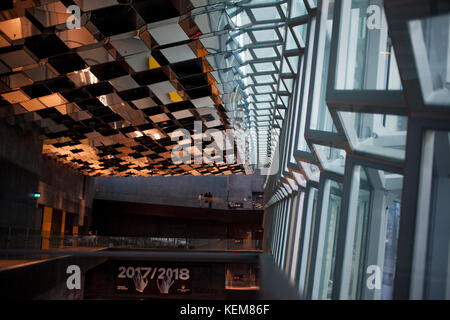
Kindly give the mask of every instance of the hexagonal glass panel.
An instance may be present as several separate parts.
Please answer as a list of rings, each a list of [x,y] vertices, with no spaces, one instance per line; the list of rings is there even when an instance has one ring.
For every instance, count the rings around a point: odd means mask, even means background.
[[[362,0],[344,0],[340,3],[341,11],[337,49],[337,60],[335,74],[334,88],[338,90],[401,90],[401,83],[395,55],[388,33],[388,28],[383,8],[382,1]]]
[[[407,116],[381,114],[359,113],[339,111],[338,116],[341,122],[350,145],[355,150],[388,158],[404,160],[405,156],[405,151],[407,131]]]
[[[450,107],[450,14],[445,14],[409,22],[409,30],[416,66],[418,73],[421,90],[426,105]]]

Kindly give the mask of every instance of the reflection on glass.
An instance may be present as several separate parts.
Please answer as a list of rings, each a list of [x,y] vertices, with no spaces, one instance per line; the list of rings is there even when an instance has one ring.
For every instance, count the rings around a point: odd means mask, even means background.
[[[331,132],[335,132],[336,130],[325,100],[328,72],[329,66],[330,48],[332,33],[333,21],[334,1],[323,1],[322,14],[327,14],[326,19],[321,16],[319,35],[317,49],[316,64],[314,82],[311,92],[312,96],[311,103],[310,129]]]
[[[440,131],[427,131],[425,137],[425,142],[428,144],[427,149],[427,154],[424,154],[421,163],[421,176],[419,192],[418,213],[420,217],[419,221],[426,221],[425,227],[423,222],[420,225],[420,231],[428,236],[423,238],[428,239],[424,247],[425,252],[419,254],[424,255],[420,260],[424,262],[425,274],[423,289],[420,293],[422,299],[450,299],[450,279],[449,275],[450,265],[450,217],[449,213],[450,203],[450,132]],[[417,248],[415,254],[418,254]]]
[[[317,0],[307,0],[310,7],[311,9],[312,7],[312,9],[317,7]]]
[[[352,254],[352,260],[350,280],[349,299],[356,299],[360,294],[360,289],[359,283],[364,280],[364,269],[359,267],[365,265],[364,258],[365,260],[366,239],[369,217],[370,191],[365,170],[361,170],[359,166],[357,168],[360,172],[360,183],[359,181],[360,188],[358,196],[357,215],[356,214],[355,233]]]
[[[307,15],[308,13],[304,4],[303,0],[292,0],[291,3],[291,4],[290,18],[301,17],[299,16]]]
[[[297,45],[297,44],[293,36],[290,28],[287,28],[287,33],[286,46],[286,50],[294,50],[298,48]]]
[[[348,291],[344,294],[343,299],[392,299],[394,277],[400,213],[400,203],[403,179],[402,175],[392,173],[367,167],[354,166],[350,201],[356,203],[350,203],[348,211],[349,228],[354,229],[349,235],[352,239],[350,248],[346,248],[350,254],[344,259],[351,259],[351,269],[342,271],[348,274]],[[367,271],[369,266],[377,266],[381,272],[381,288],[377,290],[370,290],[367,285]]]
[[[385,246],[385,251],[383,269],[382,291],[381,295],[381,299],[386,300],[392,299],[395,268],[398,236],[400,215],[400,204],[399,199],[389,204],[387,211],[386,241]]]
[[[275,7],[263,7],[261,8],[255,8],[251,9],[252,12],[256,20],[257,21],[261,21],[278,20],[281,18],[278,11]]]
[[[312,17],[309,26],[309,36],[307,48],[307,59],[303,59],[303,64],[304,76],[302,82],[302,90],[297,93],[301,95],[300,97],[302,106],[307,106],[308,102],[309,91],[310,85],[312,65],[312,57],[313,55],[315,28],[316,21],[314,17]],[[300,114],[298,118],[299,124],[298,140],[297,145],[297,149],[303,152],[311,152],[307,143],[304,136],[305,131],[306,123],[307,108],[303,107]]]
[[[337,182],[328,180],[325,184],[325,188],[329,193],[326,209],[324,206],[323,210],[326,210],[326,215],[322,221],[325,223],[324,230],[321,228],[324,232],[323,249],[323,256],[318,258],[322,261],[317,265],[321,265],[319,277],[319,285],[317,299],[331,299],[333,284],[334,264],[335,266],[336,249],[338,230],[338,225],[342,196],[342,184]]]
[[[343,175],[344,175],[346,154],[345,150],[332,147],[314,144],[313,146],[321,164],[326,170]]]
[[[411,21],[409,24],[409,31],[420,82],[422,93],[426,104],[442,106],[450,106],[450,14],[444,14],[420,20]]]
[[[304,242],[303,249],[301,259],[301,264],[299,280],[299,286],[300,292],[305,293],[307,292],[309,283],[308,282],[311,267],[312,259],[312,249],[314,232],[313,232],[315,224],[316,218],[318,195],[318,190],[314,188],[311,188],[308,201],[307,216],[306,215],[305,228]]]
[[[388,36],[388,28],[384,12],[382,1],[374,0],[343,0],[341,6],[340,29],[336,69],[335,89],[340,90],[401,90],[401,83],[394,51],[390,40]]]
[[[319,167],[314,164],[306,162],[300,161],[300,163],[308,178],[310,180],[317,182],[319,182],[320,176],[320,171]]]
[[[397,159],[404,159],[405,155],[406,138],[407,130],[407,117],[395,115],[361,113],[347,112],[339,111],[338,114],[348,140],[352,149],[377,155]]]
[[[304,48],[305,46],[306,36],[307,28],[306,24],[303,24],[295,26],[291,29],[293,29],[295,35],[300,46],[300,47]]]

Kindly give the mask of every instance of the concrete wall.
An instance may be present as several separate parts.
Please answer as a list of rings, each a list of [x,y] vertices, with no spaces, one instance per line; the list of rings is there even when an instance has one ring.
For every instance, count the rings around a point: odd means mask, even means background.
[[[83,218],[90,215],[95,191],[94,186],[94,179],[88,176],[84,176],[77,171],[71,168],[63,166],[56,161],[43,156],[41,162],[39,189],[41,196],[39,199],[39,204],[45,205],[56,209],[63,210],[70,213],[78,214],[78,225],[83,225]]]
[[[213,204],[212,208],[221,209],[228,209],[228,201],[244,203],[244,209],[252,209],[251,203],[243,200],[244,198],[252,200],[252,192],[263,192],[263,176],[256,174],[251,175],[205,176],[150,177],[125,177],[121,178],[111,177],[97,177],[95,182],[96,188],[95,198],[99,199],[134,202],[199,207],[199,203],[198,196],[207,192],[211,192],[213,196]]]
[[[10,228],[21,229],[38,230],[40,227],[41,216],[36,204],[36,199],[32,197],[32,194],[38,191],[42,145],[38,135],[37,129],[30,128],[24,129],[17,126],[12,126],[5,122],[4,119],[0,119],[0,229]]]
[[[41,229],[42,213],[38,206],[40,204],[72,213],[79,214],[79,225],[83,225],[83,217],[90,214],[95,191],[93,178],[87,177],[70,168],[64,167],[55,161],[42,156],[42,141],[39,137],[38,129],[29,126],[25,128],[8,124],[4,119],[0,119],[0,233],[7,233],[11,232],[24,233],[28,230],[37,232]],[[42,196],[37,199],[31,196],[37,192]]]

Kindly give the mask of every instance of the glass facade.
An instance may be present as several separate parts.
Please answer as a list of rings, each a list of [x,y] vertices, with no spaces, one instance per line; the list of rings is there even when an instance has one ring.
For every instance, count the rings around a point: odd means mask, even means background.
[[[306,41],[296,43],[301,50],[298,75],[294,81],[296,87],[287,101],[287,111],[281,122],[280,135],[280,158],[289,159],[280,173],[266,178],[266,217],[282,210],[291,199],[304,202],[292,207],[292,214],[298,218],[290,220],[291,246],[288,255],[290,277],[304,299],[353,299],[374,300],[405,299],[450,299],[450,249],[448,204],[450,167],[449,63],[450,59],[450,3],[441,0],[432,5],[426,0],[405,1],[412,7],[407,9],[395,1],[367,0],[317,1],[299,1],[291,3],[290,18],[308,15],[307,27],[289,29]],[[297,189],[285,184],[288,178],[296,182],[295,176],[303,177]],[[280,235],[273,229],[272,238]]]

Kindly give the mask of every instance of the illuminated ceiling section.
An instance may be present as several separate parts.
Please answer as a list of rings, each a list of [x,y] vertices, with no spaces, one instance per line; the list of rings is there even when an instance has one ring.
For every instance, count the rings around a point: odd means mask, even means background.
[[[0,115],[11,123],[27,127],[37,125],[44,141],[43,153],[88,175],[119,176],[238,174],[248,172],[270,161],[294,84],[299,62],[299,53],[304,49],[306,24],[292,26],[291,22],[305,10],[301,1],[171,1],[163,0],[118,2],[114,0],[90,1],[74,0],[81,10],[80,26],[72,30],[68,27],[74,20],[63,1],[24,2],[0,12]],[[245,163],[173,164],[170,151],[178,144],[169,137],[176,129],[186,129],[194,138],[194,121],[202,121],[202,131],[234,129],[241,138],[232,151]],[[203,151],[210,142],[202,142]]]

